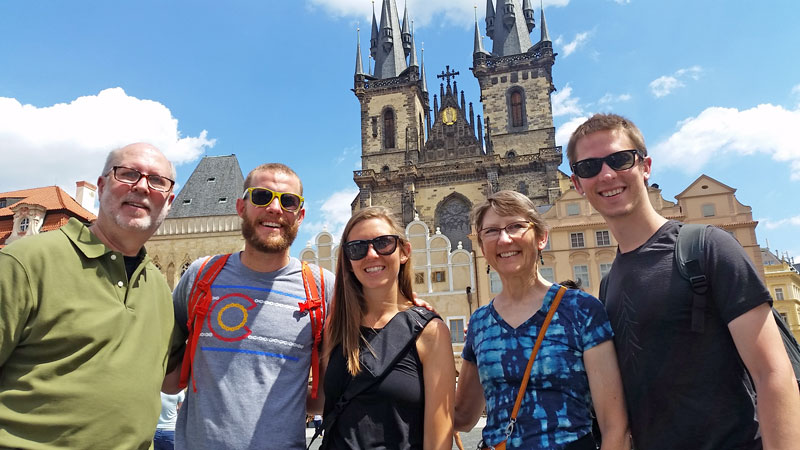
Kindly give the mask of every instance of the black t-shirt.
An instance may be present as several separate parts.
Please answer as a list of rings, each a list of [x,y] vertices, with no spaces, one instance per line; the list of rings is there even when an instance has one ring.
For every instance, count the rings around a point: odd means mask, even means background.
[[[424,390],[422,364],[415,345],[411,344],[409,350],[392,369],[380,383],[372,386],[364,392],[352,399],[339,416],[333,428],[325,437],[331,444],[328,449],[422,449],[424,425]],[[332,350],[326,371],[324,382],[325,399],[324,414],[332,410],[351,378],[340,345]],[[361,327],[361,332],[368,342],[380,333],[381,329]],[[365,369],[357,377],[372,377]],[[362,352],[370,350],[362,348]]]
[[[755,268],[739,243],[722,229],[710,228],[706,235],[705,270],[710,286],[703,334],[691,331],[692,292],[688,282],[681,277],[674,262],[674,250],[680,223],[668,220],[641,248],[617,256],[610,271],[605,301],[614,333],[634,441],[636,449],[761,449],[761,443],[751,384],[727,326],[729,322],[762,303],[772,301]]]

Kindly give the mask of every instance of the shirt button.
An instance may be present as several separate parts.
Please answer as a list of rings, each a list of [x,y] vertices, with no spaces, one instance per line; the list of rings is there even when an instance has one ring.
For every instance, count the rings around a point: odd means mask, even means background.
[[[123,287],[124,285],[123,281],[120,281],[116,284],[120,287]]]
[[[113,261],[117,259],[117,256],[114,254],[113,253],[110,257],[111,260]]]

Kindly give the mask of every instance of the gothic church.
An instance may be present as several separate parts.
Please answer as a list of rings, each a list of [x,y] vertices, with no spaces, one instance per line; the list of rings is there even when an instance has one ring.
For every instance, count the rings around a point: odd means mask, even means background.
[[[353,173],[359,192],[352,205],[353,212],[372,205],[388,206],[406,225],[417,219],[448,237],[454,248],[460,243],[465,250],[472,250],[468,215],[471,208],[496,190],[511,189],[526,194],[538,205],[552,205],[561,194],[558,167],[562,161],[561,148],[556,146],[550,95],[555,89],[551,79],[555,57],[542,10],[540,18],[540,40],[533,45],[530,35],[535,26],[534,13],[529,0],[505,0],[486,0],[486,34],[492,41],[491,53],[484,48],[476,19],[472,71],[479,84],[483,115],[475,115],[472,102],[467,103],[463,91],[459,92],[455,78],[459,73],[446,68],[436,77],[439,82],[438,93],[429,91],[423,59],[417,57],[416,41],[406,7],[401,24],[395,0],[383,0],[379,23],[373,13],[369,50],[374,66],[371,73],[364,72],[360,41],[357,48],[353,91],[361,104],[362,169]]]

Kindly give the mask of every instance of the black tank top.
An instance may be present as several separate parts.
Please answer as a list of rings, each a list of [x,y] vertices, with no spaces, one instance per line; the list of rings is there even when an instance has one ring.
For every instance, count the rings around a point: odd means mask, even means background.
[[[411,345],[409,350],[379,384],[374,385],[353,399],[340,415],[326,439],[330,441],[329,449],[422,449],[424,424],[424,389],[422,367],[415,345]],[[345,361],[340,344],[332,351],[324,379],[325,401],[324,412],[331,411],[351,379],[351,375],[347,372]],[[360,332],[369,343],[382,330],[362,327]],[[372,376],[364,371],[357,376]],[[362,347],[362,352],[369,351]]]

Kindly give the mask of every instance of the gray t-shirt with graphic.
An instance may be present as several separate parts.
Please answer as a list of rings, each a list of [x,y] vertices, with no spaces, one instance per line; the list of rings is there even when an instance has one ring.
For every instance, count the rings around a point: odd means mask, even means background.
[[[190,379],[185,402],[179,412],[174,445],[177,450],[274,448],[305,449],[305,407],[313,341],[311,321],[308,312],[301,312],[298,303],[306,301],[300,261],[293,257],[286,267],[270,273],[255,272],[242,265],[238,254],[233,254],[211,286],[212,298],[197,344],[192,372],[197,392],[193,388]],[[186,335],[187,307],[190,290],[203,259],[193,263],[182,277],[173,294],[176,323]],[[325,297],[328,302],[333,293],[334,275],[326,270],[324,274]],[[315,280],[320,288],[319,267],[311,265]]]

